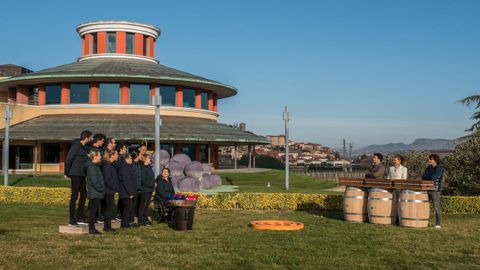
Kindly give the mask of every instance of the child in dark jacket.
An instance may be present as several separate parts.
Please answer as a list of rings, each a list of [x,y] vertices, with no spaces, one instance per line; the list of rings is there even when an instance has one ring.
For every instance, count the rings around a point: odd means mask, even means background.
[[[123,161],[119,166],[119,198],[122,202],[121,225],[122,228],[130,228],[130,222],[133,217],[133,210],[132,206],[134,197],[137,192],[137,185],[133,168],[133,160],[129,153],[123,155]]]
[[[115,150],[110,150],[106,149],[104,156],[104,163],[102,168],[105,185],[105,211],[104,232],[112,232],[116,231],[111,227],[111,220],[115,217],[114,210],[114,195],[118,192],[119,188],[119,181],[117,172],[117,168],[115,164],[118,158],[118,152]]]
[[[102,173],[99,166],[101,161],[101,157],[100,153],[95,151],[91,151],[88,155],[90,160],[87,166],[87,175],[86,173],[87,181],[87,196],[89,200],[90,209],[89,210],[89,235],[101,234],[95,227],[95,215],[98,209],[100,204],[100,200],[104,198],[104,181]]]
[[[141,180],[140,197],[139,220],[139,225],[150,226],[151,223],[148,219],[148,209],[150,204],[152,192],[154,191],[155,185],[155,175],[151,167],[150,168],[151,162],[151,157],[148,155],[144,156],[143,164],[141,167]]]

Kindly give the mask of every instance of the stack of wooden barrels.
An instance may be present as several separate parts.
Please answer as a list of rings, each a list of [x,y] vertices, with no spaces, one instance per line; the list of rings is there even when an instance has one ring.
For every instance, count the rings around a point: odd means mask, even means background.
[[[362,222],[368,222],[376,224],[395,224],[398,216],[400,226],[418,228],[427,227],[429,219],[429,201],[427,191],[434,190],[434,185],[432,181],[416,180],[369,179],[367,178],[340,178],[340,185],[345,185],[344,205],[343,208],[345,221]]]

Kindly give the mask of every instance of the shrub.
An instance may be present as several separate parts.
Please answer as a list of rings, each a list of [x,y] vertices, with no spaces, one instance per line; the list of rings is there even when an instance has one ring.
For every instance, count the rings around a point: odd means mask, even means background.
[[[225,193],[215,195],[201,196],[197,206],[200,208],[219,209],[226,210],[234,209],[253,210],[299,210],[306,211],[310,210],[329,211],[342,211],[343,201],[343,195],[312,194],[296,193]],[[8,187],[0,186],[0,203],[42,204],[51,205],[65,205],[69,204],[70,189],[62,188],[20,187]],[[447,196],[441,196],[442,212],[447,213],[480,213],[480,196],[467,197]]]
[[[480,195],[480,133],[478,133],[472,135],[469,139],[457,145],[453,153],[448,156],[444,159],[447,174],[445,178],[444,192],[449,195]]]

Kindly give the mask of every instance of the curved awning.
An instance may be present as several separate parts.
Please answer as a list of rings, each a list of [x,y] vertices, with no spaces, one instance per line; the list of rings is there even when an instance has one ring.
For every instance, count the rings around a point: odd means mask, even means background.
[[[20,140],[33,141],[37,140],[48,141],[70,141],[79,137],[81,131],[87,129],[94,133],[102,133],[110,137],[114,137],[122,141],[126,140],[133,141],[153,141],[155,136],[154,125],[155,121],[154,116],[148,115],[44,115],[15,125],[10,128],[10,136],[11,140]],[[236,128],[210,120],[195,118],[168,116],[162,117],[161,136],[161,141],[168,142],[193,143],[213,143],[222,145],[243,144],[269,144],[265,137],[254,134],[250,132],[242,131]],[[0,139],[4,139],[4,129],[0,130]]]

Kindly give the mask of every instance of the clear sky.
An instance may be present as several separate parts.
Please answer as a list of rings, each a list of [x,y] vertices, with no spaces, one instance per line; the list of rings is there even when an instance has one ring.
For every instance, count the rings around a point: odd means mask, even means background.
[[[237,87],[239,92],[237,96],[219,101],[220,121],[224,123],[245,122],[249,130],[262,135],[283,133],[282,110],[288,105],[291,112],[291,135],[294,140],[316,142],[333,147],[339,147],[341,137],[358,147],[376,143],[401,142],[410,143],[416,138],[454,138],[464,135],[464,130],[472,123],[469,119],[473,111],[455,102],[468,95],[480,94],[480,0],[443,1],[439,0],[391,1],[246,1],[84,1],[3,1],[0,10],[0,62],[22,65],[35,71],[75,61],[80,53],[81,43],[75,28],[78,23],[95,20],[129,20],[155,25],[163,31],[157,43],[157,56],[162,64]]]

